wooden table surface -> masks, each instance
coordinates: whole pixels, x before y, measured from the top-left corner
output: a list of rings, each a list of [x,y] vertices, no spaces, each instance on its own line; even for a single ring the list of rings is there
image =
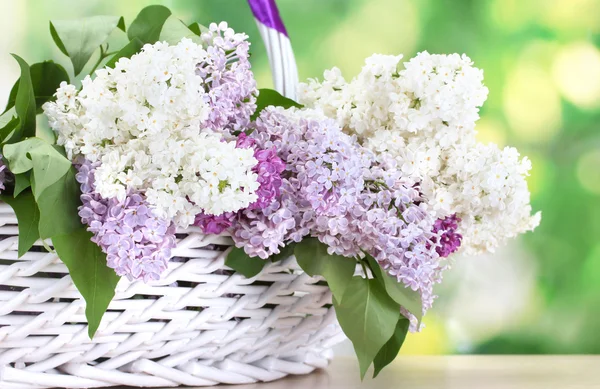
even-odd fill
[[[358,374],[358,366],[354,359],[346,357],[339,357],[334,360],[328,369],[318,371],[306,376],[289,377],[275,382],[248,385],[226,386],[219,386],[219,388],[236,389],[351,389],[355,388],[372,389],[520,389],[579,389],[600,388],[600,355],[598,356],[401,356],[374,380],[368,379],[361,383]]]

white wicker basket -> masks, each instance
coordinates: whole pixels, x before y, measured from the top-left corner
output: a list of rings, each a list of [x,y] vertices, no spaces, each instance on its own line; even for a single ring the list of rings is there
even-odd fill
[[[180,231],[173,259],[161,280],[150,284],[120,280],[115,296],[93,340],[88,338],[83,299],[71,281],[66,268],[56,255],[41,249],[41,241],[21,258],[17,258],[18,229],[16,216],[8,205],[0,203],[0,389],[35,388],[81,388],[123,385],[142,387],[207,386],[222,383],[237,384],[276,380],[289,374],[305,374],[327,365],[332,356],[331,347],[344,338],[331,305],[331,295],[327,286],[301,272],[293,257],[267,267],[256,277],[248,279],[226,267],[223,262],[232,239],[226,236],[205,236],[196,228]],[[293,98],[297,76],[290,43],[259,26],[268,50],[276,86],[281,92]]]

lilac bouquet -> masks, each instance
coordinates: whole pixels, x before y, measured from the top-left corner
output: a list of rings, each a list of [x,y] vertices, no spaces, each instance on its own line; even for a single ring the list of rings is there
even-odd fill
[[[367,59],[362,72],[347,82],[336,68],[325,72],[323,81],[313,80],[300,85],[299,104],[270,90],[258,90],[250,68],[248,36],[234,32],[226,23],[186,27],[167,13],[155,37],[143,14],[128,27],[129,44],[113,55],[101,44],[101,60],[112,58],[83,79],[81,89],[70,83],[64,68],[51,62],[43,64],[53,75],[42,79],[57,91],[51,99],[26,99],[40,88],[32,83],[30,66],[17,56],[22,72],[15,100],[1,119],[3,163],[0,167],[0,189],[20,202],[12,202],[18,217],[26,209],[38,210],[38,236],[20,235],[19,254],[28,250],[36,239],[50,239],[88,303],[86,310],[92,337],[121,277],[140,282],[158,280],[168,267],[177,239],[175,233],[196,225],[205,234],[230,235],[236,247],[229,250],[226,264],[249,278],[257,276],[264,265],[294,255],[301,268],[311,276],[321,276],[327,282],[341,327],[353,343],[359,359],[362,377],[372,363],[376,374],[396,357],[408,330],[419,332],[421,319],[435,300],[434,286],[440,282],[456,253],[472,254],[492,250],[507,239],[536,227],[541,216],[532,214],[526,180],[531,163],[514,149],[479,144],[474,137],[479,108],[487,97],[482,74],[466,56],[421,54],[402,64],[400,56],[375,55]],[[55,143],[35,136],[35,110],[43,110],[56,137]],[[70,25],[56,25],[53,36],[62,52],[72,54]],[[75,75],[82,71],[81,56],[71,56]],[[109,19],[105,25],[124,29],[120,19]],[[93,289],[85,287],[92,273],[96,277]]]

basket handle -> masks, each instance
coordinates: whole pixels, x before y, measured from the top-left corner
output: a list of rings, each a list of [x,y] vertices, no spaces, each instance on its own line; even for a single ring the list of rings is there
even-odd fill
[[[256,20],[258,28],[264,42],[267,52],[275,88],[279,92],[283,95],[292,99],[296,99],[296,90],[298,82],[298,73],[295,59],[290,40],[285,27],[279,13],[275,0],[248,0],[249,5]]]

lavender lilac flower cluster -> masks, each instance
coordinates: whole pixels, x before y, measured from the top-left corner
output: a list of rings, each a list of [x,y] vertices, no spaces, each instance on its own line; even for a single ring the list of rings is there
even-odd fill
[[[78,167],[76,178],[80,184],[82,205],[79,209],[79,215],[82,221],[94,235],[92,241],[100,246],[103,252],[107,253],[107,263],[119,276],[127,276],[130,280],[141,279],[146,281],[159,279],[161,274],[167,267],[167,263],[171,256],[171,249],[175,247],[175,226],[171,221],[157,218],[151,212],[142,195],[134,193],[129,194],[122,202],[115,198],[104,199],[95,191],[94,172],[97,164],[93,164],[88,161],[83,161]]]
[[[254,125],[254,131],[249,138],[243,137],[240,143],[256,144],[259,149],[277,150],[278,155],[286,164],[281,177],[280,196],[271,196],[258,207],[250,207],[227,219],[234,241],[249,255],[264,258],[279,253],[281,248],[291,242],[299,242],[306,236],[314,236],[328,246],[329,252],[351,257],[373,256],[383,269],[407,286],[421,294],[424,312],[431,307],[434,299],[433,285],[441,280],[442,272],[446,267],[443,258],[460,246],[460,236],[456,232],[456,218],[436,220],[414,182],[407,181],[393,162],[375,161],[371,152],[359,145],[353,137],[346,135],[336,123],[316,111],[269,107],[263,111]],[[221,217],[201,218],[205,233],[217,226],[227,228]]]
[[[238,247],[243,247],[248,255],[266,258],[273,254],[277,254],[286,243],[292,241],[298,242],[312,232],[319,217],[334,218],[345,213],[355,205],[356,197],[363,185],[363,172],[370,163],[369,154],[357,149],[353,138],[342,133],[334,121],[312,112],[292,109],[272,108],[263,111],[255,124],[255,131],[251,134],[260,148],[277,150],[278,155],[285,163],[285,169],[281,183],[281,196],[263,209],[248,209],[241,211],[233,226],[233,237]]]
[[[425,207],[420,192],[409,183],[404,181],[400,172],[394,168],[385,168],[375,164],[369,171],[366,177],[364,190],[359,194],[357,204],[343,217],[326,221],[318,224],[317,236],[339,254],[346,255],[360,255],[362,251],[373,256],[383,269],[413,290],[420,292],[422,298],[424,311],[430,308],[433,302],[433,285],[441,280],[441,272],[445,269],[436,250],[436,233],[433,228],[435,220]]]
[[[210,107],[209,116],[205,123],[205,127],[218,131],[225,129],[236,131],[246,129],[250,121],[250,117],[256,108],[256,82],[250,69],[249,54],[249,43],[245,34],[235,33],[224,23],[219,24],[211,24],[208,30],[202,34],[202,39],[207,45],[207,56],[205,60],[197,65],[197,73],[205,80],[206,90],[205,99]]]

